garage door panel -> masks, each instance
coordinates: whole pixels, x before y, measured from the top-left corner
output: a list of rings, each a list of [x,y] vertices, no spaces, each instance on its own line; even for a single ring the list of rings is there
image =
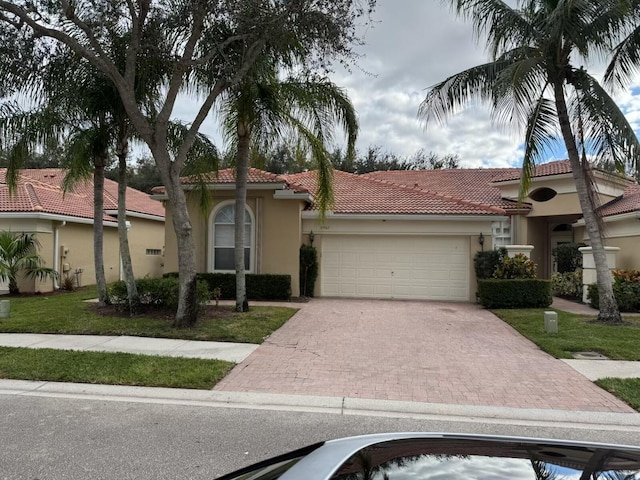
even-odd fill
[[[322,278],[321,293],[325,296],[342,296],[372,298],[388,298],[454,300],[468,300],[469,282],[469,241],[468,237],[357,236],[327,236],[323,239],[322,252]]]

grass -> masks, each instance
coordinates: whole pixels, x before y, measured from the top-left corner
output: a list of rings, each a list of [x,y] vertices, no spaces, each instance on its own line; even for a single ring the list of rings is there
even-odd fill
[[[623,379],[619,378],[606,378],[595,381],[595,383],[624,401],[636,410],[640,411],[640,378]]]
[[[558,311],[558,334],[551,334],[544,332],[544,325],[543,314],[547,309],[521,309],[505,310],[492,310],[496,315],[515,328],[518,332],[538,345],[541,349],[557,358],[572,358],[572,352],[593,351],[598,352],[612,359],[640,361],[640,317],[625,317],[626,326],[612,326],[594,323],[592,319],[579,315]]]
[[[0,347],[0,378],[83,383],[200,389],[210,389],[231,370],[235,364],[219,360],[179,358],[119,353],[84,352],[49,349],[36,349]]]
[[[231,306],[208,307],[194,327],[185,329],[173,328],[170,317],[160,315],[155,318],[140,315],[135,317],[121,316],[114,312],[105,315],[96,312],[96,306],[84,301],[96,297],[95,289],[87,289],[65,294],[4,297],[11,300],[11,313],[9,318],[0,319],[0,332],[9,333],[91,334],[96,335],[123,335],[196,340],[223,341],[260,344],[269,335],[281,326],[297,311],[293,308],[280,307],[252,306],[250,311],[245,313],[236,313]]]

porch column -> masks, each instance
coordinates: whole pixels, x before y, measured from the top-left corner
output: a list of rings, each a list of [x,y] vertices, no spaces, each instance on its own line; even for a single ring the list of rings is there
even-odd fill
[[[531,259],[531,252],[535,247],[532,245],[507,245],[504,247],[507,251],[508,257],[512,258],[518,254],[524,254],[527,258]]]
[[[583,259],[583,296],[582,301],[587,304],[588,286],[597,283],[597,277],[595,265],[595,262],[592,251],[592,247],[582,247],[578,249],[582,253]],[[621,248],[617,247],[604,247],[606,252],[607,262],[610,270],[616,269],[617,255]]]

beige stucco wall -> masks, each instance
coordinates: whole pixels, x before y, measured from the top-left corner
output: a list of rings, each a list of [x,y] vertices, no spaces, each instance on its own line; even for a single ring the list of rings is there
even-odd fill
[[[631,216],[613,221],[608,221],[605,223],[606,227],[606,232],[605,245],[620,248],[616,260],[616,268],[623,269],[640,269],[640,222],[637,216],[629,215]],[[589,243],[584,226],[574,227],[575,241],[578,242]]]
[[[286,274],[291,276],[292,296],[299,296],[299,249],[302,241],[301,232],[301,217],[300,212],[303,205],[302,200],[282,199],[273,199],[274,190],[249,190],[247,194],[247,205],[255,218],[254,261],[251,270],[257,273],[274,274]],[[230,190],[218,190],[213,193],[213,200],[208,212],[202,212],[196,194],[187,193],[189,212],[193,230],[196,264],[199,272],[211,271],[211,229],[212,215],[223,202],[233,201],[235,192]],[[167,207],[166,218],[164,272],[178,271],[177,242],[173,228],[171,212]]]
[[[153,278],[162,276],[164,258],[162,254],[164,250],[164,237],[165,233],[164,222],[136,217],[127,217],[131,225],[128,235],[130,255],[131,255],[134,274],[136,278],[150,277]],[[160,250],[161,255],[147,255],[147,250]]]

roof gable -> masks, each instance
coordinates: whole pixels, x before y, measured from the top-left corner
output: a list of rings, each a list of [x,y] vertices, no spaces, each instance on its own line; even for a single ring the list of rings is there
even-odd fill
[[[34,212],[43,213],[88,219],[92,219],[94,206],[93,197],[93,181],[78,182],[71,190],[64,192],[63,187],[65,169],[24,169],[19,171],[16,188],[14,194],[10,195],[6,180],[6,169],[0,169],[0,213],[30,213]],[[146,193],[127,187],[127,211],[156,217],[164,218],[165,214],[163,206],[159,203],[150,199]],[[117,195],[118,183],[105,178],[104,195],[104,211],[117,210]],[[114,217],[106,214],[103,220],[114,221]]]

